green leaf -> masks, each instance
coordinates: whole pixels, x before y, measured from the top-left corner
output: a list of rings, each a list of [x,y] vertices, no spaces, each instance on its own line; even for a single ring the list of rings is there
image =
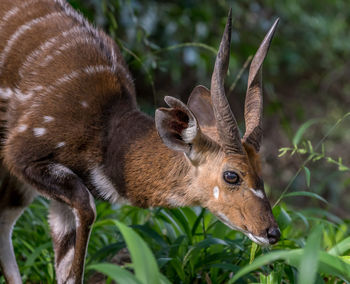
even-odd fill
[[[123,236],[126,243],[131,256],[132,262],[132,266],[135,272],[136,279],[145,284],[151,283],[160,284],[160,273],[157,264],[156,260],[151,251],[142,238],[132,229],[120,222],[115,220],[104,220],[99,222],[98,221],[98,226],[113,224],[118,227],[120,231]]]
[[[324,198],[317,194],[312,192],[304,191],[298,191],[294,192],[288,193],[283,196],[283,198],[288,197],[290,197],[305,196],[317,199],[327,204],[328,204],[328,201],[324,199]]]
[[[101,264],[96,264],[88,266],[86,270],[96,270],[106,275],[119,284],[141,284],[144,282],[139,281],[131,272],[116,265],[108,263],[99,263]]]
[[[275,261],[280,260],[284,260],[286,263],[295,267],[298,267],[300,263],[303,256],[303,249],[296,249],[288,251],[287,250],[281,251],[275,251],[268,254],[262,255],[255,259],[252,264],[249,264],[245,266],[234,275],[234,277],[227,283],[233,283],[243,276],[262,267],[263,266]],[[319,251],[318,266],[318,272],[335,276],[341,277],[349,281],[350,279],[350,265],[337,256],[334,256],[323,251]]]
[[[257,258],[250,264],[245,266],[234,275],[234,277],[227,283],[233,283],[241,277],[250,272],[258,269],[262,266],[280,259],[285,259],[289,257],[290,255],[298,253],[297,252],[297,250],[294,250],[290,251],[275,251],[268,254],[262,255]],[[302,251],[303,250],[298,250],[300,255]]]
[[[160,273],[157,264],[156,260],[149,248],[140,236],[133,230],[122,223],[115,220],[111,221],[118,227],[124,238],[129,250],[133,264],[134,269],[136,278],[140,280],[141,283],[145,283],[154,284],[160,283]]]
[[[291,217],[290,216],[285,209],[279,206],[275,206],[277,207],[273,208],[273,213],[276,218],[276,220],[281,230],[282,231],[289,226],[292,221]]]
[[[327,252],[330,254],[335,255],[341,255],[347,251],[350,250],[350,237],[347,237],[347,238],[343,240],[337,244]]]
[[[308,283],[313,283],[315,282],[318,264],[319,250],[321,243],[322,230],[322,226],[317,226],[311,233],[309,237],[305,246],[303,255],[299,265],[299,277],[298,282],[299,284]]]
[[[292,141],[293,145],[296,147],[300,142],[306,130],[314,124],[318,122],[320,120],[318,119],[311,119],[301,125],[297,131]]]
[[[250,254],[250,259],[249,263],[251,264],[255,258],[255,255],[258,248],[258,245],[257,244],[253,242],[251,247]]]
[[[305,175],[307,187],[310,187],[310,183],[311,175],[310,171],[305,165],[303,168],[305,172]]]

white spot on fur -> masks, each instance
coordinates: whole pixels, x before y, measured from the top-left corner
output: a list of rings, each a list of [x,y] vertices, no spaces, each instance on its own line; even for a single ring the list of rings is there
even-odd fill
[[[20,125],[19,125],[17,129],[19,133],[20,132],[23,132],[27,130],[28,126],[26,124],[22,124]]]
[[[71,208],[67,205],[63,203],[53,200],[52,200],[50,205],[49,214],[49,219],[50,227],[54,236],[58,240],[62,239],[64,236],[70,233],[74,230],[75,230],[75,216]]]
[[[215,186],[213,189],[213,194],[215,199],[218,199],[219,197],[219,190],[218,186]]]
[[[43,119],[44,119],[44,123],[52,122],[54,119],[54,117],[50,116],[44,116]]]
[[[21,101],[25,101],[29,99],[33,96],[33,92],[31,91],[30,91],[26,93],[22,93],[21,90],[17,89],[15,89],[15,95],[17,99]]]
[[[70,175],[72,175],[74,174],[73,171],[66,167],[60,164],[54,164],[50,166],[50,170],[52,175],[59,179],[62,179]]]
[[[100,196],[105,200],[107,200],[113,203],[120,201],[120,196],[112,183],[109,179],[104,173],[102,167],[95,167],[91,172],[91,181],[97,190]]]
[[[36,86],[30,90],[34,91],[41,91],[45,88],[43,86],[39,85],[37,86]]]
[[[57,142],[56,148],[60,148],[65,146],[67,144],[64,142],[59,142],[58,144]]]
[[[256,196],[262,199],[264,199],[264,194],[261,190],[257,190],[250,188],[250,191]]]
[[[34,135],[37,137],[43,136],[46,132],[46,128],[33,128]]]
[[[82,101],[81,103],[82,107],[87,108],[88,107],[88,103],[86,101]]]
[[[68,283],[68,281],[67,279],[69,275],[70,270],[74,257],[74,247],[71,247],[59,263],[56,263],[56,267],[57,282],[60,283]]]
[[[14,92],[9,88],[3,88],[5,89],[0,88],[0,98],[3,99],[8,99],[12,96]]]

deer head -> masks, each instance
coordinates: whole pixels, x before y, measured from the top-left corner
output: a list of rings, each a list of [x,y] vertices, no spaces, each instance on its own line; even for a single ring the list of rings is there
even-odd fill
[[[273,244],[277,242],[280,236],[280,232],[272,213],[270,205],[264,191],[264,185],[261,174],[260,158],[258,154],[262,138],[262,97],[261,72],[262,64],[269,48],[278,20],[273,25],[265,37],[252,61],[249,72],[248,84],[245,103],[245,115],[246,131],[242,139],[234,116],[225,95],[224,84],[224,78],[228,70],[229,60],[231,29],[231,9],[216,59],[211,81],[211,91],[199,85],[192,92],[187,105],[172,97],[166,97],[165,101],[171,108],[158,108],[155,117],[157,130],[163,142],[169,148],[184,153],[191,167],[189,175],[189,196],[193,205],[198,204],[209,209],[213,213],[224,223],[231,228],[243,232],[252,240],[259,244]]]

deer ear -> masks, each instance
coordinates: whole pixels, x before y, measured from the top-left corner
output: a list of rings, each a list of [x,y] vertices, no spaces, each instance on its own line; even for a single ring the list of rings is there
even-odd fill
[[[156,128],[160,137],[165,145],[171,149],[182,152],[189,155],[191,151],[191,145],[199,134],[199,129],[198,125],[197,120],[194,115],[191,111],[187,106],[177,99],[172,97],[167,96],[165,99],[166,103],[172,108],[158,108],[155,113],[155,120]]]
[[[215,118],[212,104],[211,99],[210,92],[206,87],[199,85],[194,88],[188,100],[187,106],[189,107],[189,108],[194,114],[198,120],[200,126],[202,127],[215,126]]]

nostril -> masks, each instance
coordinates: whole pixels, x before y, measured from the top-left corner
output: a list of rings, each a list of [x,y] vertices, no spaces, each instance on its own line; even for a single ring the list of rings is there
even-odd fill
[[[267,236],[270,244],[274,244],[277,243],[280,238],[281,233],[280,232],[279,228],[277,227],[269,227],[271,228],[267,229]]]

